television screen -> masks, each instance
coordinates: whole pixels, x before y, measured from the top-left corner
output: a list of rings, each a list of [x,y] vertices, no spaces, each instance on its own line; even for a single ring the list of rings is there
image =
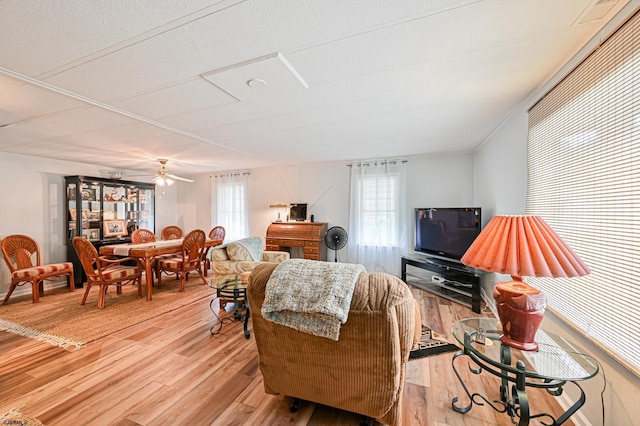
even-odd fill
[[[290,221],[305,221],[307,216],[307,203],[299,203],[295,204],[290,204]]]
[[[481,208],[415,208],[415,240],[414,251],[451,260],[459,261],[469,247],[481,231]]]

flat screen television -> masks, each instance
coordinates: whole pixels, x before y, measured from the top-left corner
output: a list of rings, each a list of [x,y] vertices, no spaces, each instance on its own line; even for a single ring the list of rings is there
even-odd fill
[[[307,217],[307,203],[299,203],[295,204],[290,204],[290,215],[289,221],[305,221]]]
[[[415,243],[414,248],[416,252],[444,259],[458,262],[481,231],[481,208],[468,208],[415,208]]]

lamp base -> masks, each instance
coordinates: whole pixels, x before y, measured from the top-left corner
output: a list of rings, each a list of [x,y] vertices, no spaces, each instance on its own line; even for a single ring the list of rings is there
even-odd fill
[[[513,277],[514,281],[498,283],[494,288],[493,294],[502,327],[503,334],[500,340],[507,345],[524,351],[535,351],[539,348],[534,339],[544,315],[546,307],[546,296],[542,291],[523,282],[518,277]]]

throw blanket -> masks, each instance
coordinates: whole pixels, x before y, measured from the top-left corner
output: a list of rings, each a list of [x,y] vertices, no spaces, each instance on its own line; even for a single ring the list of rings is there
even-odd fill
[[[300,259],[292,259],[281,263],[275,268],[266,285],[262,313],[267,320],[305,332],[337,341],[339,337],[340,325],[346,323],[353,293],[358,277],[365,269],[362,265],[320,262]]]

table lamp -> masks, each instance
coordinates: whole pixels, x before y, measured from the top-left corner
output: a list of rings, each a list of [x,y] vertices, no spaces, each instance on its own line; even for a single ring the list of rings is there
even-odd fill
[[[511,275],[513,281],[496,283],[493,293],[503,333],[501,340],[504,344],[518,349],[530,351],[538,350],[538,346],[534,339],[546,309],[546,296],[542,291],[522,281],[522,277],[575,277],[589,274],[590,270],[540,216],[495,216],[487,225],[471,245],[461,259],[462,263],[477,269]]]

